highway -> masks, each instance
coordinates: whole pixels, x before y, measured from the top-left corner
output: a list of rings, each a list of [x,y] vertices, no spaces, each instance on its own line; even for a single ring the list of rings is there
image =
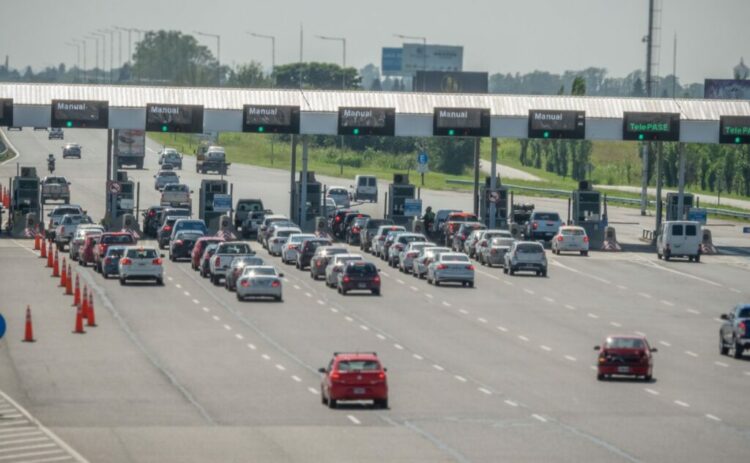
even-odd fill
[[[233,294],[199,277],[187,263],[165,262],[166,286],[120,285],[76,264],[74,269],[94,292],[98,327],[73,336],[75,311],[28,241],[0,238],[0,309],[8,321],[9,331],[0,343],[0,389],[51,431],[71,452],[10,459],[14,446],[4,448],[3,405],[0,401],[0,462],[52,458],[116,462],[286,461],[563,462],[747,462],[750,413],[743,404],[750,382],[750,356],[739,359],[718,355],[719,315],[750,298],[750,242],[733,223],[715,220],[714,243],[733,252],[703,257],[701,264],[659,261],[653,252],[594,253],[589,257],[549,255],[549,278],[504,275],[501,269],[477,266],[476,288],[432,286],[377,261],[383,278],[383,296],[341,296],[304,272],[280,263],[253,241],[254,250],[285,273],[284,303],[238,302]],[[15,162],[45,171],[48,152],[58,156],[57,173],[72,181],[72,202],[83,206],[96,221],[104,215],[105,131],[66,130],[66,140],[82,143],[83,160],[61,160],[61,143],[29,129],[7,134],[21,157],[0,167],[2,181],[15,174]],[[333,351],[377,351],[389,373],[390,409],[380,410],[353,404],[330,410],[320,403],[318,368],[327,364]],[[645,334],[657,349],[653,381],[595,380],[596,345],[613,333]],[[288,213],[289,172],[234,164],[227,179],[234,184],[235,198],[260,197],[273,211]],[[653,218],[641,218],[637,210],[609,207],[610,221],[616,223],[619,240],[639,251],[637,237]],[[141,209],[159,202],[153,184],[158,146],[150,143],[145,170],[127,172],[141,184]],[[422,191],[425,206],[471,209],[470,194]],[[194,158],[185,156],[181,179],[198,191],[201,175],[195,173]],[[36,343],[21,343],[26,305],[32,306]],[[528,197],[538,208],[553,209],[565,216],[566,201]],[[329,185],[349,185],[347,180],[320,178]],[[360,209],[382,214],[382,202]]]

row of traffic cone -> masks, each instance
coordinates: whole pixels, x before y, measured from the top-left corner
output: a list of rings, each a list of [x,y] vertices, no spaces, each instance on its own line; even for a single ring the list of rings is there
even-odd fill
[[[6,187],[0,186],[0,203],[2,203],[3,207],[7,209],[11,208],[10,207],[10,193],[8,189]]]

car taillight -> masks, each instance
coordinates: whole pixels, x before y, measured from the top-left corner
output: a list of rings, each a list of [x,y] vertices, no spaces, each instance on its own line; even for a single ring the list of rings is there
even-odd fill
[[[323,265],[323,264],[322,260],[318,260],[317,262],[316,260],[316,266],[318,267],[322,267]]]
[[[337,380],[340,379],[340,374],[337,372],[333,372],[330,374],[330,378],[333,380]]]
[[[178,245],[182,245],[183,243],[183,241],[181,240],[175,240],[174,244]]]
[[[155,210],[151,210],[150,212],[149,210],[148,216],[150,217],[154,217],[156,215],[156,211]]]
[[[342,220],[340,216],[337,216],[335,219],[336,222],[340,222]]]
[[[443,270],[447,268],[448,267],[444,264],[440,264],[435,267],[439,270]]]
[[[152,259],[152,264],[157,265],[162,265],[162,260],[161,258],[157,258],[153,260]]]
[[[343,282],[345,283],[349,283],[350,281],[350,277],[348,276],[344,276],[343,278]]]
[[[105,264],[107,264],[107,265],[111,263],[111,259],[110,257],[106,257],[104,260]]]
[[[245,288],[250,286],[250,281],[245,279],[243,279],[242,281],[241,279],[240,285]]]
[[[481,245],[481,247],[487,247],[488,245],[488,243],[486,242],[482,242]]]
[[[466,268],[468,270],[472,270],[472,271],[474,270],[474,266],[472,265],[467,265]]]
[[[128,258],[122,258],[120,262],[121,265],[130,265],[132,264],[132,260]]]
[[[379,372],[378,377],[378,379],[383,380],[385,380],[386,376],[384,372]]]
[[[359,227],[353,227],[352,230],[353,233],[359,233],[360,229]]]
[[[281,286],[281,283],[278,281],[273,281],[272,283],[272,287],[276,288]]]
[[[532,228],[536,230],[538,227],[538,223],[534,222],[532,224]]]
[[[378,239],[378,241],[384,241],[385,239],[385,237],[384,236],[380,236],[376,239]]]
[[[219,256],[215,256],[214,261],[214,265],[216,266],[220,266],[221,264],[221,258]]]
[[[560,242],[564,241],[563,240],[563,236],[562,235],[558,235],[557,237],[557,241]]]
[[[168,225],[165,225],[164,227],[164,231],[171,231],[172,227]]]
[[[380,277],[376,275],[375,277],[374,275],[373,282],[376,283],[380,283]]]
[[[588,236],[584,236],[583,239],[584,242],[587,243],[589,242],[589,238]]]
[[[740,335],[744,337],[746,333],[746,324],[743,320],[743,322],[740,322],[738,326],[738,331]]]

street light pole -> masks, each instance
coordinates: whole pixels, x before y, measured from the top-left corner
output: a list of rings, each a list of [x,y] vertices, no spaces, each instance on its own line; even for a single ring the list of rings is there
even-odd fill
[[[86,38],[94,41],[95,49],[95,63],[94,76],[95,80],[98,80],[97,71],[99,67],[99,37],[93,36],[87,36]]]
[[[427,70],[427,38],[423,36],[411,36],[400,34],[394,34],[395,37],[406,40],[421,40],[423,44],[423,50],[422,48],[423,56],[423,64],[422,69],[425,73]],[[426,90],[426,75],[423,79],[423,87],[422,91],[425,92]],[[416,72],[415,77],[416,79]]]
[[[220,47],[220,34],[215,34],[197,31],[194,31],[195,34],[198,35],[210,37],[217,39],[217,74],[218,86],[221,86],[221,70]]]
[[[270,39],[271,43],[271,73],[273,81],[273,85],[275,88],[275,73],[274,75],[275,67],[275,36],[268,35],[255,33],[253,32],[247,31],[247,33],[252,36],[257,38]]]
[[[80,80],[80,46],[78,43],[72,42],[66,42],[66,45],[71,47],[75,47],[76,49],[76,75],[75,80]]]
[[[342,65],[342,90],[346,90],[346,76],[345,72],[346,66],[346,38],[342,37],[333,37],[317,35],[316,37],[323,40],[338,41],[342,43],[343,54]]]
[[[93,32],[92,35],[99,36],[102,40],[101,44],[102,54],[102,60],[101,69],[102,83],[106,83],[106,34],[99,32]],[[98,48],[98,41],[97,46]]]
[[[99,32],[104,33],[109,33],[110,37],[110,50],[109,71],[109,83],[112,83],[113,57],[114,59],[114,29],[107,28],[105,29],[100,29]]]

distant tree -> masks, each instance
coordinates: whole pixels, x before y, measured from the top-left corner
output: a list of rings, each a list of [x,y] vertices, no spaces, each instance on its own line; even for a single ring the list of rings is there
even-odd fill
[[[637,77],[634,82],[633,85],[630,96],[637,97],[644,97],[646,94],[643,82],[640,77]]]
[[[571,95],[582,96],[586,94],[586,82],[582,76],[576,76],[572,83],[571,90]]]
[[[379,79],[374,79],[371,85],[370,90],[373,91],[382,91],[382,87],[381,80]]]
[[[271,86],[272,80],[266,76],[260,63],[256,61],[252,61],[252,62],[240,65],[234,70],[230,72],[227,84],[228,86],[246,88],[266,88]]]
[[[431,158],[431,168],[439,172],[455,175],[461,175],[473,164],[474,140],[470,138],[435,137],[430,139],[426,142],[426,146]]]
[[[559,90],[558,91],[557,95],[564,95],[565,93],[565,86],[563,85],[561,85]]]
[[[327,63],[308,62],[310,63],[294,63],[278,66],[274,70],[274,75],[277,87],[286,88],[301,88],[334,90],[341,89],[344,82],[346,89],[361,89],[361,78],[355,68],[348,67],[344,69],[335,64]]]
[[[173,85],[192,85],[199,86],[216,85],[220,73],[218,62],[207,47],[199,44],[193,36],[185,35],[178,31],[160,31],[148,31],[144,37],[136,46],[133,65],[135,74],[142,80],[161,82]]]

